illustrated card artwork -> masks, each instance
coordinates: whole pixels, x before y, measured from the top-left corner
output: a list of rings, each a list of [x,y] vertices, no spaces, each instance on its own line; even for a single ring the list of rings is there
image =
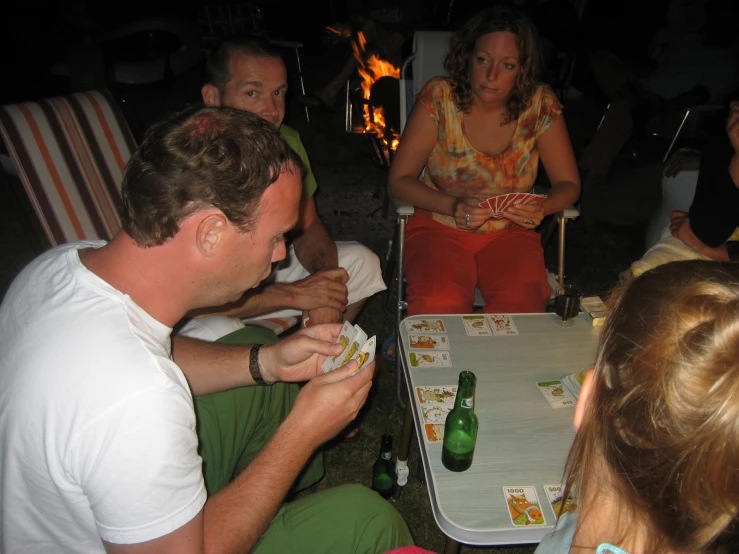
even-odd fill
[[[373,335],[364,343],[354,357],[358,362],[358,366],[353,374],[358,373],[364,367],[374,361],[376,349],[376,336]]]
[[[420,386],[416,387],[416,393],[420,403],[422,404],[431,402],[436,403],[440,402],[451,403],[453,404],[456,396],[457,389],[457,385],[449,385],[445,386]]]
[[[442,350],[449,350],[449,340],[447,335],[431,335],[409,334],[409,345],[411,349]]]
[[[443,320],[439,319],[419,319],[415,320],[406,320],[406,326],[409,333],[414,333],[435,334],[446,333],[446,329]]]
[[[336,369],[344,365],[355,356],[355,354],[359,351],[361,347],[367,340],[367,335],[360,327],[355,325],[356,333],[352,340],[350,345],[342,354],[339,359],[331,369]]]
[[[438,424],[426,423],[424,426],[424,439],[429,443],[438,443],[443,441],[444,435],[444,429],[445,425],[442,423]]]
[[[564,486],[561,483],[556,485],[545,485],[543,486],[547,499],[551,506],[556,519],[558,520],[563,501]],[[564,508],[563,513],[569,512],[573,512],[577,510],[577,504],[575,499],[571,493],[564,504]]]
[[[341,359],[349,347],[356,334],[356,329],[350,322],[344,322],[340,333],[336,340],[336,342],[342,345],[342,352],[336,356],[328,356],[324,361],[322,365],[322,370],[326,373],[339,366],[334,367],[337,362]]]
[[[549,403],[552,408],[557,408],[574,407],[576,404],[576,400],[561,380],[552,380],[554,381],[536,382],[537,386],[542,394]]]
[[[511,521],[514,526],[538,525],[545,525],[546,523],[536,491],[535,487],[531,486],[503,486],[504,497],[508,507],[508,511]]]
[[[491,314],[489,317],[491,322],[494,335],[499,336],[514,336],[519,334],[519,333],[510,315],[502,314]]]
[[[412,368],[425,367],[451,367],[452,365],[451,358],[449,352],[442,351],[440,352],[410,352],[408,356],[409,362]]]
[[[449,403],[445,403],[429,403],[421,405],[421,410],[424,422],[424,424],[428,423],[435,424],[444,424],[448,414],[453,408],[453,404]]]
[[[492,336],[492,332],[486,320],[485,316],[481,315],[473,315],[469,316],[462,316],[462,320],[467,334],[469,336]]]

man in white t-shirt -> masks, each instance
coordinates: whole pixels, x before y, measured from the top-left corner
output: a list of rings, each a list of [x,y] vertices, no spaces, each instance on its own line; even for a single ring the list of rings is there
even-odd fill
[[[392,506],[364,487],[343,486],[280,505],[315,450],[349,423],[366,400],[374,372],[373,364],[352,377],[353,363],[324,376],[319,367],[325,356],[338,354],[338,324],[316,325],[272,345],[227,345],[169,336],[175,323],[190,310],[231,301],[269,275],[271,264],[285,257],[284,235],[297,223],[302,164],[273,127],[256,116],[227,108],[192,108],[152,127],[128,165],[123,185],[122,231],[110,242],[81,242],[57,247],[33,261],[14,281],[0,308],[0,552],[198,553],[203,552],[382,552],[412,542],[406,526]],[[295,382],[307,381],[298,394]]]

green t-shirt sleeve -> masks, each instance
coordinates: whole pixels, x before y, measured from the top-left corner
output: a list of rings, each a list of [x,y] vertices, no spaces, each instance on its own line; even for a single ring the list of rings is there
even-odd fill
[[[286,125],[282,125],[279,131],[289,146],[298,154],[306,168],[306,173],[303,179],[303,199],[312,197],[315,193],[317,189],[317,184],[308,157],[307,153],[301,140],[298,132]]]

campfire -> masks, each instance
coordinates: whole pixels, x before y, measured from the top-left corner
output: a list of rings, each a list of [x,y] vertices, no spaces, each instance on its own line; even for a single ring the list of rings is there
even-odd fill
[[[397,114],[399,104],[398,81],[400,77],[400,70],[391,63],[382,59],[375,53],[367,53],[367,39],[361,30],[351,42],[354,56],[358,64],[358,72],[361,78],[362,110],[362,123],[356,126],[352,121],[351,111],[347,115],[347,131],[373,135],[376,139],[373,144],[380,162],[384,165],[389,165],[389,161],[399,142],[399,134],[395,127],[399,127],[399,111]],[[328,31],[345,36],[350,36],[346,30],[339,30],[328,27]]]

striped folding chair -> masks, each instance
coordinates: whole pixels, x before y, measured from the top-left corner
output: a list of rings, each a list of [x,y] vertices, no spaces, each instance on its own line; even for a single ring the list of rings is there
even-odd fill
[[[118,213],[120,201],[120,185],[127,161],[136,148],[135,140],[119,108],[108,91],[91,91],[67,96],[0,107],[0,131],[15,169],[50,244],[55,245],[83,239],[110,239],[120,229],[121,223]]]
[[[119,212],[122,180],[127,162],[137,147],[134,137],[118,105],[108,91],[89,91],[70,95],[0,107],[0,132],[15,170],[49,243],[53,246],[83,239],[111,239],[121,227]],[[297,318],[277,319],[273,318],[247,322],[269,328],[279,334],[297,323]]]

